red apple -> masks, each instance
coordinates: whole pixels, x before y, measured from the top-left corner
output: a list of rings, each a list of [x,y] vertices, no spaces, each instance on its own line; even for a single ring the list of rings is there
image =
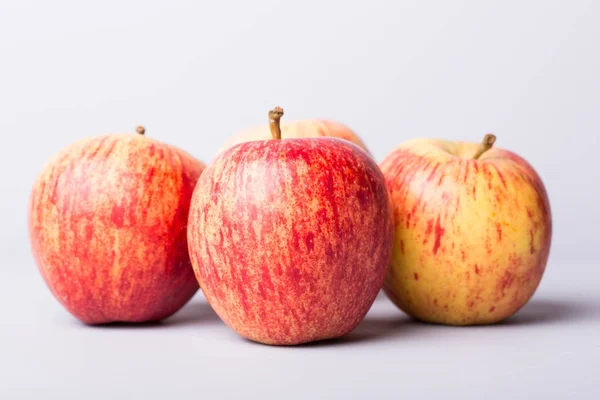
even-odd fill
[[[398,307],[414,317],[429,322],[461,325],[494,323],[503,320],[516,312],[531,298],[541,279],[546,266],[550,248],[552,227],[550,207],[546,191],[540,177],[524,159],[509,151],[491,147],[496,139],[493,135],[487,135],[482,144],[420,139],[407,142],[393,151],[381,164],[394,205],[396,233],[393,257],[384,285],[385,291]]]
[[[241,336],[264,344],[290,345],[338,337],[351,332],[366,314],[382,285],[393,245],[393,226],[391,205],[383,176],[376,164],[366,152],[348,141],[329,138],[280,139],[279,119],[283,111],[277,108],[269,113],[274,139],[248,142],[234,146],[220,155],[207,167],[199,181],[192,199],[188,229],[189,250],[196,275],[204,294],[218,315]]]
[[[47,164],[35,183],[30,200],[29,219],[30,240],[37,265],[45,281],[54,295],[67,310],[83,322],[90,324],[155,321],[168,317],[182,307],[198,289],[187,251],[186,226],[192,191],[205,165],[184,151],[144,136],[141,126],[136,134],[105,135],[81,140],[65,148]]]

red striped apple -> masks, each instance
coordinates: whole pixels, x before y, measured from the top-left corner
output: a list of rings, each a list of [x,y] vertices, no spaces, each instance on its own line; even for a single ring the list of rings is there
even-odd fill
[[[33,253],[39,270],[53,294],[66,309],[81,321],[90,324],[155,321],[168,317],[182,307],[198,289],[187,251],[186,225],[191,196],[196,182],[205,165],[182,150],[146,137],[141,126],[136,134],[105,135],[81,140],[65,148],[46,165],[34,185],[30,201],[29,228]]]
[[[248,142],[236,145],[219,155],[204,171],[193,194],[188,227],[189,251],[196,275],[204,294],[220,318],[243,337],[266,344],[291,345],[339,337],[352,331],[366,314],[382,285],[393,246],[393,218],[390,201],[383,176],[377,165],[365,151],[347,141],[331,138],[281,139],[279,121],[283,111],[277,108],[270,112],[273,139]]]
[[[281,131],[281,135],[282,139],[293,138],[332,137],[347,140],[355,144],[368,152],[367,148],[357,134],[343,124],[332,120],[314,119],[316,120],[302,120],[287,122],[282,122],[280,127]],[[259,140],[267,140],[271,138],[271,134],[269,126],[259,126],[248,129],[241,132],[229,139],[222,149],[222,151],[235,145],[240,143]]]
[[[539,283],[546,266],[550,248],[552,227],[550,207],[546,191],[540,177],[524,159],[509,151],[491,147],[496,139],[493,135],[486,135],[482,144],[421,139],[409,141],[396,149],[380,164],[393,201],[395,220],[395,245],[392,260],[384,285],[385,292],[398,307],[417,319],[429,322],[459,325],[495,323],[513,315],[531,298]]]

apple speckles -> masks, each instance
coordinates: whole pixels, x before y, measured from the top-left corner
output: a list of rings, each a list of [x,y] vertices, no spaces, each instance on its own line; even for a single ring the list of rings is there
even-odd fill
[[[493,252],[493,247],[491,239],[489,237],[486,237],[484,245],[485,246],[485,250],[488,256],[491,256]]]
[[[406,216],[406,227],[407,229],[410,228],[410,224],[412,215],[413,215],[413,212],[408,212]],[[397,211],[397,208],[396,209]]]
[[[512,271],[513,270],[507,269],[499,280],[497,285],[498,291],[502,296],[505,296],[507,290],[510,289],[515,280],[516,276],[514,272]]]
[[[466,184],[468,179],[469,179],[469,172],[470,160],[465,160],[465,162],[463,163],[465,171],[463,177],[463,184]]]
[[[499,192],[496,192],[494,195],[494,197],[497,203],[501,203],[502,201],[502,199]]]
[[[487,184],[488,190],[492,190],[494,186],[493,187],[492,176],[489,166],[488,168],[488,163],[482,163],[482,167],[485,178],[487,182]]]
[[[296,294],[300,294],[300,289],[301,273],[299,269],[294,266],[290,266],[287,271],[288,271],[288,277],[291,283],[292,288],[295,290]]]
[[[436,221],[435,230],[435,238],[433,250],[433,255],[437,254],[441,244],[441,239],[445,231],[441,226],[440,223],[440,217],[439,214]]]
[[[419,280],[419,274],[415,272],[413,275],[414,276],[414,280],[417,281]]]
[[[495,311],[496,309],[495,305],[494,307],[493,305],[492,307],[490,307],[488,312],[491,313]]]
[[[87,224],[85,227],[85,240],[86,244],[84,248],[89,249],[90,243],[94,235],[94,226],[91,224]]]
[[[108,140],[110,139],[110,135],[104,135],[100,137],[87,149],[87,155],[83,151],[79,154],[85,157],[82,158],[85,158],[89,160],[94,160],[96,156],[99,152],[101,150],[104,148],[104,143]]]
[[[430,236],[433,230],[434,221],[433,219],[429,219],[427,222],[427,226],[424,237],[423,242],[423,244],[427,244],[429,236]]]
[[[431,171],[427,179],[429,181],[431,181],[435,175],[437,170],[439,166],[439,165],[437,162],[434,167]]]
[[[534,216],[532,210],[528,207],[526,207],[526,212],[528,217],[533,224],[534,221]]]
[[[502,184],[505,189],[507,188],[507,183],[505,178],[503,174],[499,168],[494,164],[494,166]]]
[[[112,209],[110,219],[114,225],[118,228],[124,227],[123,226],[124,222],[124,218],[125,208],[122,204],[117,204],[112,207]]]
[[[307,249],[309,253],[313,251],[314,249],[314,238],[315,236],[313,232],[309,232],[306,236],[306,240],[305,241]]]

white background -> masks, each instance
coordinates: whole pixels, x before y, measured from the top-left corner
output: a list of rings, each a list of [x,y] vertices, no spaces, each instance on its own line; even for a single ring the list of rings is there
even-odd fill
[[[122,1],[0,1],[0,133],[2,137],[0,215],[0,312],[0,393],[47,398],[90,395],[89,388],[123,396],[128,393],[186,393],[209,398],[227,394],[259,394],[349,398],[453,396],[513,396],[535,394],[589,398],[599,394],[590,377],[599,370],[598,302],[599,177],[597,139],[600,134],[600,2],[596,1]],[[413,324],[382,297],[355,336],[379,340],[350,340],[338,346],[321,346],[291,350],[252,345],[238,338],[219,322],[200,296],[175,318],[174,328],[94,330],[79,325],[59,307],[41,281],[30,256],[26,220],[28,195],[36,175],[50,156],[77,138],[110,132],[133,131],[137,124],[145,125],[148,135],[183,148],[208,163],[226,139],[240,129],[266,122],[266,111],[276,104],[284,107],[287,120],[322,117],[339,120],[357,131],[378,162],[397,145],[413,136],[479,141],[486,131],[498,135],[497,146],[512,150],[529,160],[543,178],[549,193],[554,219],[554,239],[548,271],[536,296],[513,325],[462,330]]]

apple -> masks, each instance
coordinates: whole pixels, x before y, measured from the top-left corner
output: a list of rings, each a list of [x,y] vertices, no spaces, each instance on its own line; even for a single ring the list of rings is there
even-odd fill
[[[377,165],[366,152],[350,142],[334,138],[311,138],[281,139],[280,120],[284,110],[276,108],[269,113],[273,139],[241,143],[220,154],[204,171],[193,194],[188,225],[188,237],[190,256],[199,283],[208,301],[222,320],[240,335],[253,341],[274,345],[292,345],[339,337],[352,331],[363,318],[381,289],[393,246],[393,218],[391,204],[383,176]]]
[[[395,220],[395,244],[391,263],[384,284],[384,291],[399,308],[417,319],[429,322],[456,325],[488,324],[498,322],[514,314],[532,297],[544,273],[550,250],[552,226],[550,206],[545,188],[539,176],[527,161],[510,151],[492,147],[496,137],[488,133],[481,144],[422,139],[408,141],[391,152],[380,165],[392,198]]]
[[[326,137],[333,137],[350,141],[360,147],[368,153],[368,150],[358,135],[345,125],[336,121],[320,119],[312,119],[310,120],[302,120],[287,122],[281,122],[280,126],[282,138],[303,138]],[[250,141],[263,140],[267,140],[271,138],[271,134],[270,127],[268,125],[255,127],[245,130],[230,138],[222,148],[221,152],[237,144]]]
[[[140,322],[161,320],[176,312],[194,295],[198,288],[188,255],[186,227],[191,194],[205,165],[182,150],[147,137],[140,126],[137,133],[98,136],[77,141],[61,151],[46,165],[34,184],[29,205],[29,231],[33,255],[40,272],[55,297],[75,317],[88,324],[101,324],[113,322]]]

